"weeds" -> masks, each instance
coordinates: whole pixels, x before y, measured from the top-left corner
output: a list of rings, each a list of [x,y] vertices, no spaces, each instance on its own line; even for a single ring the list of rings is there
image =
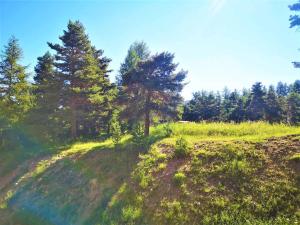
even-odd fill
[[[188,145],[188,142],[182,137],[180,137],[180,138],[176,140],[175,149],[174,151],[175,157],[181,158],[186,157],[189,153],[190,149]]]

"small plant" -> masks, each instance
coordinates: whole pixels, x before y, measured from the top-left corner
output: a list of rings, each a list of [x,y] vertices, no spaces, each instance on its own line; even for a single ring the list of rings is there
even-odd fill
[[[136,221],[141,215],[141,209],[136,207],[131,206],[127,206],[122,209],[122,215],[123,221],[127,223],[128,224],[133,224],[135,220]]]
[[[183,184],[183,183],[186,178],[186,177],[184,173],[180,171],[179,171],[174,175],[173,179],[175,184],[179,186]]]
[[[237,174],[243,174],[245,175],[249,173],[251,169],[251,168],[248,162],[244,160],[236,160],[236,159],[232,161],[231,167],[232,173]]]
[[[119,121],[115,118],[113,118],[111,122],[111,131],[112,139],[115,145],[119,144],[122,135],[121,128]]]
[[[184,157],[186,157],[189,153],[189,149],[188,142],[182,137],[180,137],[180,138],[176,140],[175,149],[175,153],[174,151],[175,156],[179,158]]]
[[[165,199],[164,198],[161,202],[161,206],[163,209],[163,213],[160,215],[158,216],[161,216],[162,222],[161,224],[170,224],[177,225],[186,224],[186,223],[188,220],[188,216],[186,212],[184,210],[182,203],[176,200],[170,202]]]
[[[133,126],[132,134],[133,136],[133,140],[135,144],[139,146],[143,144],[144,142],[144,138],[145,140],[144,135],[143,126],[141,124],[137,123],[137,124]]]
[[[163,127],[163,132],[164,130],[165,137],[170,137],[171,136],[173,132],[170,126],[170,124],[165,124]]]

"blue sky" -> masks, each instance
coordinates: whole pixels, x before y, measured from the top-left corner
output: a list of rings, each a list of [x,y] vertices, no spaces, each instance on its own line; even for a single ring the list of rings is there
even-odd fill
[[[300,78],[300,70],[292,67],[291,61],[300,60],[300,51],[299,33],[294,29],[290,29],[288,20],[291,13],[287,7],[297,0],[163,0],[133,0],[129,1],[123,0],[100,1],[93,0],[81,1],[77,0],[57,1],[21,1],[0,1],[0,43],[1,49],[11,35],[15,35],[19,40],[24,52],[23,63],[30,65],[29,69],[32,71],[38,57],[48,50],[47,41],[58,43],[58,37],[66,27],[68,20],[80,20],[85,26],[91,40],[96,47],[104,50],[106,56],[112,58],[111,69],[115,70],[111,74],[112,81],[125,56],[129,45],[137,40],[142,40],[147,43],[152,53],[167,51],[175,53],[175,61],[179,63],[179,67],[189,71],[187,79],[189,83],[182,93],[187,100],[191,97],[192,92],[203,89],[212,90],[222,90],[226,85],[229,89],[248,87],[256,81],[262,81],[265,85],[276,84],[279,80],[290,83]]]

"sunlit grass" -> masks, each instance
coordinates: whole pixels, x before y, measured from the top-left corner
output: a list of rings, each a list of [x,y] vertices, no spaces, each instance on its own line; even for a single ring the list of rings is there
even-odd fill
[[[258,142],[271,137],[277,137],[295,134],[300,134],[300,127],[285,125],[287,124],[270,124],[263,122],[246,122],[238,124],[230,123],[173,123],[169,125],[172,131],[172,136],[163,140],[164,143],[174,143],[178,137],[183,137],[190,142],[207,141],[253,141]],[[151,130],[157,132],[164,129],[164,125],[159,125]]]
[[[16,183],[15,184],[15,188],[17,188],[19,184],[31,178],[37,177],[38,176],[42,174],[49,168],[57,162],[66,158],[71,157],[75,155],[78,156],[83,155],[87,153],[96,149],[114,149],[114,145],[112,140],[111,139],[107,139],[107,140],[100,142],[81,142],[75,143],[69,148],[51,156],[49,158],[42,160],[38,162],[34,169],[20,177]],[[8,191],[2,200],[0,198],[0,208],[6,208],[8,200],[9,201],[14,194],[15,189],[14,191],[13,189]],[[119,144],[123,144],[127,142],[130,137],[130,135],[124,135]]]

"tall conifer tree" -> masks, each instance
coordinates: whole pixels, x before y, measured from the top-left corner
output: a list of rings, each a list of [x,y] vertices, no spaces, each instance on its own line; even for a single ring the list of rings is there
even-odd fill
[[[62,45],[49,43],[50,48],[56,51],[55,58],[55,65],[61,81],[63,85],[62,92],[61,106],[66,110],[66,120],[69,120],[71,131],[71,136],[73,139],[79,136],[79,130],[86,134],[91,133],[95,134],[99,132],[100,126],[99,118],[102,116],[107,116],[109,111],[108,107],[113,98],[116,94],[114,86],[109,81],[107,74],[107,63],[110,61],[103,57],[102,56],[102,51],[97,50],[92,46],[83,26],[78,20],[74,22],[70,21],[67,28],[64,33],[60,38]]]
[[[124,90],[127,96],[125,103],[126,107],[123,112],[129,117],[138,117],[144,121],[144,135],[148,137],[151,119],[154,113],[163,117],[170,116],[176,116],[178,112],[177,110],[178,105],[182,100],[180,93],[184,85],[182,82],[185,79],[187,72],[184,71],[176,72],[177,64],[173,63],[174,55],[166,52],[155,55],[144,61],[140,61],[134,69],[128,72],[128,74],[123,78]]]
[[[281,121],[283,116],[283,108],[281,107],[279,99],[277,95],[276,94],[275,88],[272,86],[270,86],[266,95],[266,102],[265,119],[270,122],[272,123],[277,122],[277,123]]]
[[[247,110],[248,118],[253,121],[262,120],[264,119],[265,109],[265,93],[266,95],[264,88],[260,82],[256,82],[252,87],[247,106]]]
[[[11,37],[8,43],[4,48],[4,50],[0,64],[0,116],[7,120],[11,123],[17,122],[23,119],[27,111],[31,108],[33,103],[33,99],[31,93],[31,86],[27,79],[28,75],[26,72],[26,66],[21,65],[20,61],[22,57],[22,50],[19,45],[18,41],[15,37]]]

